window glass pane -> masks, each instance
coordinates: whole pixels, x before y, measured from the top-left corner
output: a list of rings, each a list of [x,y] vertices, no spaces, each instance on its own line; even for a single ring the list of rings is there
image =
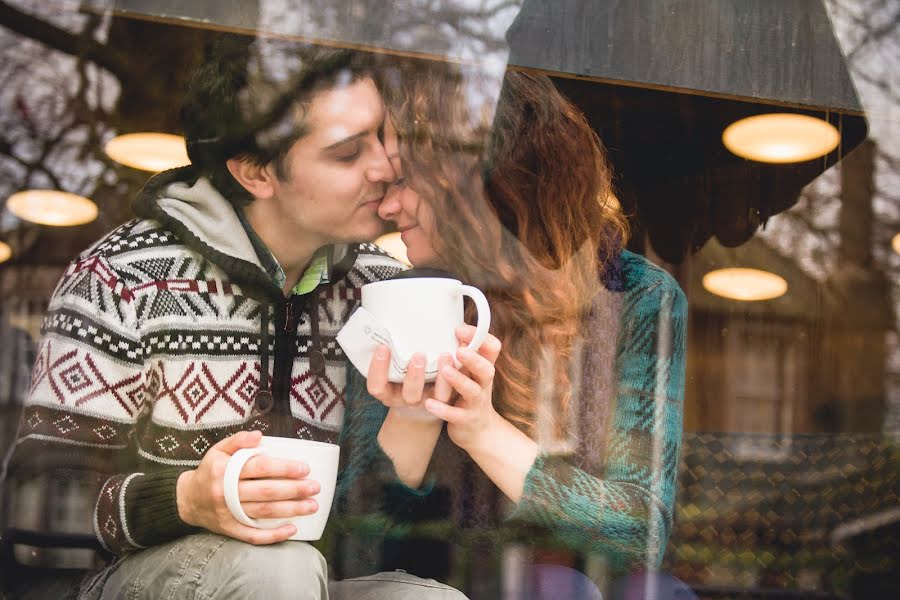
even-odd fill
[[[896,596],[900,401],[900,341],[896,329],[900,252],[898,89],[900,42],[897,5],[879,0],[647,0],[640,2],[505,0],[280,0],[171,2],[167,0],[2,1],[0,14],[0,447],[4,453],[0,507],[2,594],[62,597],[85,572],[126,554],[122,575],[156,551],[227,558],[235,539],[248,567],[234,574],[263,585],[319,576],[336,598],[355,585],[371,585],[388,598],[432,578],[473,598],[787,597],[864,598]],[[241,596],[215,559],[202,583]],[[252,519],[310,514],[276,533],[252,526]],[[288,452],[304,465],[284,461],[279,438],[317,442]],[[236,468],[240,449],[260,445],[268,455]],[[340,446],[339,459],[316,458],[326,444]]]

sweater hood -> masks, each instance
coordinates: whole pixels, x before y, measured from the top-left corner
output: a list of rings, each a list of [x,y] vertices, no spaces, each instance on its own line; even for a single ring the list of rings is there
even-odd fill
[[[133,202],[132,208],[136,216],[157,221],[171,231],[184,243],[222,268],[235,280],[261,287],[274,297],[281,298],[281,292],[266,272],[234,207],[211,183],[191,166],[187,166],[159,173],[149,180]],[[355,245],[340,245],[335,252],[339,259],[334,279],[342,277],[353,263],[356,256]]]

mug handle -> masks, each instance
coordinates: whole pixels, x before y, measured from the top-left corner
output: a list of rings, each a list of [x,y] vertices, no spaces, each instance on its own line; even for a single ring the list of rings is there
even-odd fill
[[[265,447],[239,449],[231,456],[226,466],[223,482],[225,502],[229,510],[236,520],[245,525],[252,527],[264,529],[274,529],[291,521],[287,519],[280,522],[272,520],[261,521],[248,516],[243,509],[238,494],[238,485],[240,473],[248,460],[253,457],[266,451]]]
[[[483,342],[488,333],[491,321],[491,311],[487,299],[481,290],[475,287],[467,285],[461,285],[461,292],[464,296],[468,296],[474,301],[477,311],[477,316],[476,331],[472,339],[467,346],[470,350],[477,351]]]

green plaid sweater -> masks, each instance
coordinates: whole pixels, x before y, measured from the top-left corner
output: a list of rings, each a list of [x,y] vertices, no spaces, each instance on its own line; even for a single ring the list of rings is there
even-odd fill
[[[569,428],[569,451],[541,453],[527,475],[522,500],[513,507],[471,460],[442,433],[424,489],[415,491],[398,484],[391,464],[374,439],[387,411],[366,393],[362,377],[352,372],[348,391],[348,419],[342,433],[344,447],[351,453],[339,495],[339,504],[348,514],[377,512],[387,521],[386,536],[402,536],[411,521],[438,520],[451,527],[439,530],[452,541],[464,540],[467,532],[492,531],[495,546],[503,539],[540,540],[533,545],[555,545],[604,556],[614,572],[658,567],[672,526],[677,468],[681,444],[685,362],[686,298],[676,282],[664,271],[638,255],[625,251],[595,302],[575,346],[579,357],[573,370],[575,384]],[[355,557],[362,571],[378,560],[375,556]],[[376,552],[377,543],[354,549],[359,554]],[[354,576],[352,564],[342,576]]]

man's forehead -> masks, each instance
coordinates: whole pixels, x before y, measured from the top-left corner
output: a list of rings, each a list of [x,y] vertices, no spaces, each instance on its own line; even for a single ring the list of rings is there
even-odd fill
[[[313,98],[308,108],[306,119],[308,130],[308,136],[316,135],[326,141],[330,139],[335,142],[347,137],[382,126],[385,112],[384,103],[371,77],[366,76],[345,84],[335,86],[319,91]]]

